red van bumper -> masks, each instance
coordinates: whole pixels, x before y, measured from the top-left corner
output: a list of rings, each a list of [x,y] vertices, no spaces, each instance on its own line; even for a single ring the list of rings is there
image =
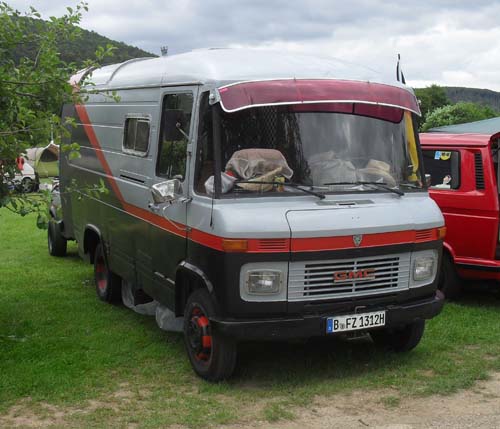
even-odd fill
[[[474,279],[495,280],[500,281],[500,260],[475,259],[467,258],[468,259],[455,260],[456,267],[460,276],[467,279]]]

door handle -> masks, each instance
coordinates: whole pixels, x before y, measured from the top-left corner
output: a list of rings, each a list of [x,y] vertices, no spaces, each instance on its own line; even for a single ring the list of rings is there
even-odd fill
[[[150,202],[148,205],[148,207],[151,211],[156,212],[158,212],[160,210],[160,206],[156,204]]]

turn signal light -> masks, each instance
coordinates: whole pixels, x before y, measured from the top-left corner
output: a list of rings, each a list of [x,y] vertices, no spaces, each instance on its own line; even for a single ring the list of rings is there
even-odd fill
[[[446,226],[444,226],[437,229],[438,235],[438,239],[444,239],[446,235],[446,230],[447,230]]]
[[[222,242],[222,247],[224,251],[229,252],[246,252],[248,248],[248,240],[242,239],[223,239]]]

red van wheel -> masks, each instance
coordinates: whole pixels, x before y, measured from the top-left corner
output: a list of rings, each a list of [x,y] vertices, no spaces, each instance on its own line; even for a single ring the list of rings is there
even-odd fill
[[[214,330],[209,318],[216,315],[215,306],[212,299],[209,294],[205,289],[198,289],[191,294],[187,301],[184,314],[184,340],[187,353],[194,371],[201,377],[209,381],[219,381],[227,378],[231,376],[235,368],[237,352],[235,340],[226,337]]]
[[[439,274],[438,289],[442,291],[446,299],[452,300],[456,298],[460,295],[461,291],[461,286],[460,279],[457,272],[452,259],[448,254],[443,255],[442,262]]]
[[[94,276],[97,296],[103,301],[111,303],[118,303],[121,298],[121,278],[110,270],[104,253],[104,249],[102,243],[99,243],[95,249],[94,260]]]

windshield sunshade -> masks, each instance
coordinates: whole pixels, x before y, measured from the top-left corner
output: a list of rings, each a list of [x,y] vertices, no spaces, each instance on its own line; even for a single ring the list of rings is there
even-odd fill
[[[343,108],[348,109],[355,104],[384,106],[407,110],[420,115],[420,111],[416,97],[406,89],[384,84],[356,81],[315,79],[307,80],[286,79],[280,80],[245,82],[223,86],[218,89],[222,109],[227,112],[233,112],[253,107],[286,104],[335,103],[348,104]]]

